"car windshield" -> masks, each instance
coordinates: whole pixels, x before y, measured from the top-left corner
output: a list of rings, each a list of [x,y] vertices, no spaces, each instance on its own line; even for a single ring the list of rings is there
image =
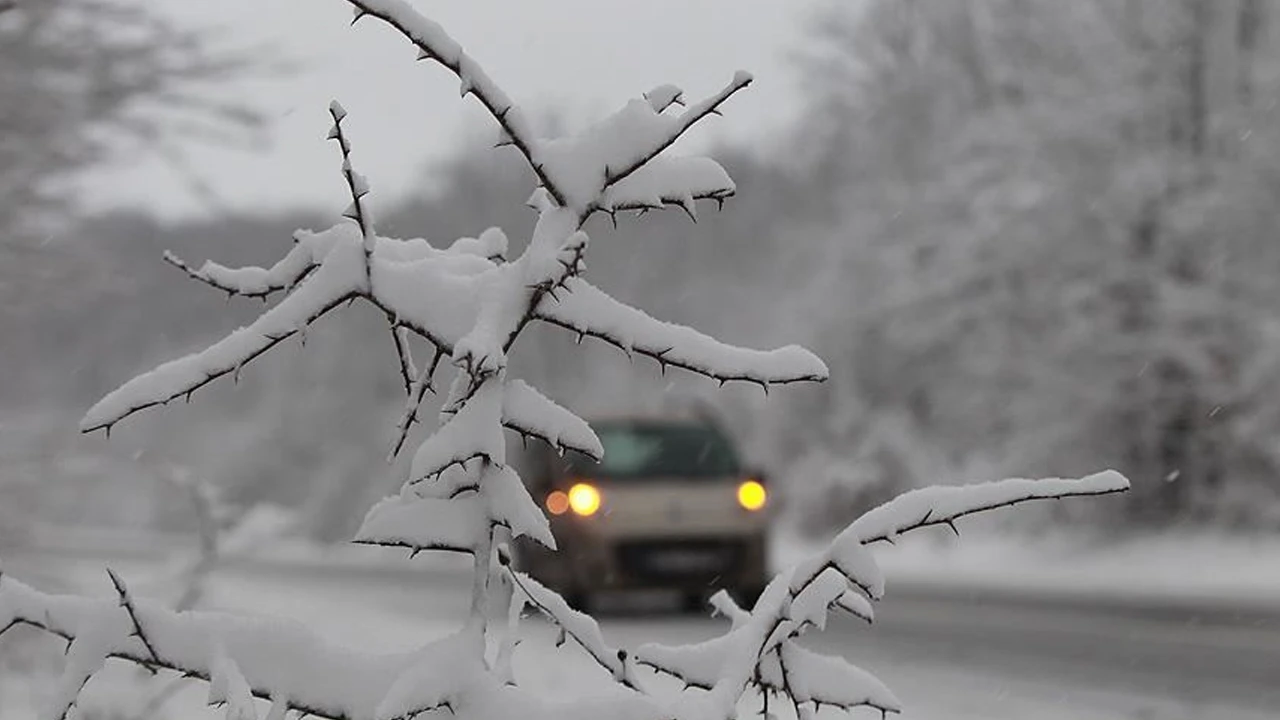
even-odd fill
[[[633,479],[655,477],[684,478],[711,478],[737,474],[739,470],[738,459],[729,441],[713,427],[693,424],[652,423],[596,424],[595,429],[604,449],[604,459],[598,464],[585,456],[571,453],[568,457],[570,470],[573,474],[614,479]]]

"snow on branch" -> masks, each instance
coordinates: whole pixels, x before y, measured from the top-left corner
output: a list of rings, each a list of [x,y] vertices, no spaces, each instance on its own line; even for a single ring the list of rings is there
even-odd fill
[[[968,515],[1036,500],[1105,495],[1128,491],[1130,482],[1122,475],[1112,469],[1077,479],[1009,479],[991,482],[958,486],[932,487],[909,491],[862,515],[837,538],[836,544],[855,540],[862,544],[893,541],[899,535],[923,527],[942,525],[954,528],[953,521]]]
[[[588,243],[588,235],[579,229],[580,220],[566,209],[553,208],[542,213],[535,226],[531,240],[525,251],[513,262],[499,267],[490,276],[471,329],[454,345],[452,363],[461,368],[477,382],[504,369],[507,362],[507,351],[531,318],[542,297],[553,296],[583,268],[582,258]]]
[[[488,520],[492,523],[510,530],[513,537],[526,536],[554,551],[556,545],[547,517],[533,500],[519,475],[511,467],[499,466],[487,466],[479,484],[479,492],[486,502],[488,510]]]
[[[732,621],[728,633],[704,643],[672,647],[646,644],[633,655],[607,645],[594,619],[570,608],[561,596],[511,568],[506,543],[521,535],[554,550],[550,522],[506,459],[506,429],[599,459],[604,448],[587,423],[525,383],[507,378],[508,354],[521,332],[537,319],[648,357],[713,379],[752,382],[761,386],[827,379],[828,369],[819,358],[797,345],[762,351],[731,346],[688,327],[665,323],[614,299],[581,278],[588,238],[582,227],[591,213],[679,206],[696,220],[696,200],[723,201],[737,190],[722,166],[708,158],[661,157],[683,133],[752,81],[741,71],[719,92],[677,114],[665,112],[684,103],[679,87],[661,85],[574,137],[540,141],[512,102],[445,31],[401,0],[348,0],[360,17],[378,17],[415,43],[422,58],[447,66],[498,121],[508,141],[520,149],[542,183],[529,202],[540,214],[527,246],[509,263],[507,237],[496,227],[438,250],[425,240],[377,237],[365,204],[369,184],[353,170],[340,104],[329,107],[351,203],[344,222],[324,232],[295,234],[296,246],[271,268],[228,268],[208,262],[197,270],[170,254],[165,259],[199,281],[234,295],[261,297],[284,290],[281,302],[203,351],[163,364],[104,397],[84,417],[81,430],[107,429],[131,413],[183,396],[241,367],[344,302],[362,298],[381,310],[390,329],[407,398],[392,457],[399,452],[444,356],[458,369],[435,430],[418,446],[400,492],[368,510],[354,543],[466,553],[474,557],[470,613],[461,631],[404,655],[369,655],[336,650],[297,625],[197,612],[177,613],[134,600],[118,575],[111,575],[118,602],[45,595],[0,575],[0,619],[5,628],[27,624],[69,639],[67,669],[54,697],[60,717],[70,711],[82,687],[110,657],[210,682],[210,697],[238,718],[256,717],[255,702],[270,702],[271,719],[291,711],[339,720],[407,720],[443,710],[462,720],[520,717],[530,720],[733,720],[744,693],[753,688],[789,699],[799,716],[811,719],[823,706],[898,711],[901,704],[878,679],[839,658],[822,656],[796,644],[802,633],[826,627],[829,612],[839,609],[871,622],[886,582],[868,546],[923,526],[948,525],[969,514],[1031,500],[1122,492],[1129,482],[1113,471],[1076,480],[1014,481],[913,491],[863,515],[824,549],[772,579],[749,612],[718,593],[712,605]],[[500,637],[497,661],[489,664],[490,615],[504,605],[509,636],[526,605],[534,605],[610,673],[617,685],[614,696],[546,702],[515,686],[510,670],[516,638]],[[704,689],[662,706],[645,695],[635,672],[640,663]],[[434,360],[420,368],[411,353],[410,334],[434,346]]]
[[[597,210],[614,211],[623,207],[622,202],[633,198],[672,197],[672,202],[682,204],[686,196],[722,198],[732,193],[732,184],[722,170],[716,182],[707,183],[707,159],[693,165],[671,162],[663,164],[651,172],[647,181],[641,181],[630,191],[623,189],[611,200],[605,192],[624,181],[656,158],[697,122],[715,112],[731,96],[751,83],[750,73],[739,71],[725,87],[712,96],[689,107],[678,116],[664,115],[657,107],[665,108],[672,103],[654,102],[664,100],[671,91],[654,93],[651,98],[635,98],[618,111],[575,135],[541,142],[541,156],[561,182],[569,207],[579,211],[583,218]]]
[[[503,381],[495,376],[485,381],[436,432],[427,438],[415,453],[411,468],[411,483],[421,482],[435,477],[451,466],[464,464],[478,458],[490,463],[501,463],[505,453],[505,440],[502,434]]]
[[[419,378],[410,354],[406,331],[419,335],[441,351],[451,353],[454,344],[474,326],[483,297],[489,292],[503,267],[490,259],[506,250],[506,236],[493,227],[477,238],[462,238],[446,250],[438,250],[422,239],[404,240],[376,236],[371,256],[364,255],[368,239],[355,224],[342,223],[320,233],[296,232],[295,247],[270,270],[256,267],[231,269],[208,262],[196,271],[171,254],[168,260],[200,280],[232,294],[262,297],[283,288],[288,295],[247,327],[242,328],[202,351],[170,362],[137,377],[99,401],[81,421],[82,432],[106,429],[133,413],[188,395],[212,380],[238,371],[250,361],[344,302],[362,297],[378,307],[388,319],[411,403],[396,446],[402,443],[423,396],[431,388],[431,375]],[[427,367],[433,373],[439,361]]]
[[[279,304],[267,311],[249,326],[240,328],[205,350],[166,363],[133,379],[103,398],[88,411],[80,423],[83,432],[107,429],[123,418],[140,410],[187,396],[217,378],[239,371],[244,365],[344,302],[361,294],[366,288],[363,259],[357,245],[355,253],[349,252],[350,246],[339,246],[332,251],[321,266]]]
[[[761,665],[761,685],[768,691],[785,692],[794,704],[813,703],[816,708],[826,705],[846,710],[862,707],[871,707],[885,714],[902,712],[902,703],[886,685],[873,675],[839,657],[820,654],[793,643],[787,643],[775,653],[769,654]]]
[[[353,541],[357,544],[404,548],[410,550],[412,556],[424,551],[440,551],[466,553],[474,553],[478,541],[476,529],[487,525],[487,512],[481,499],[474,495],[463,497],[420,497],[402,494],[385,499],[374,505],[367,514]]]
[[[627,210],[650,211],[673,205],[679,207],[693,220],[697,219],[695,200],[713,200],[719,206],[736,192],[736,185],[720,164],[710,158],[658,156],[620,182],[606,189],[598,205],[616,219],[616,212]]]
[[[573,413],[547,398],[526,382],[519,380],[511,380],[505,385],[503,403],[503,422],[507,428],[519,433],[524,437],[534,437],[561,451],[572,450],[598,461],[603,455],[603,447],[598,437],[586,422]]]
[[[504,563],[508,576],[528,602],[559,627],[566,636],[571,638],[594,660],[610,673],[614,680],[633,690],[641,690],[635,672],[635,662],[625,651],[611,647],[605,641],[598,624],[590,615],[571,608],[563,597],[526,574],[512,569]]]
[[[568,206],[568,201],[555,177],[544,164],[539,155],[539,148],[534,132],[519,109],[506,94],[439,24],[425,17],[402,0],[348,0],[356,9],[356,17],[353,23],[366,16],[376,17],[390,25],[411,41],[419,49],[419,59],[436,61],[454,73],[461,82],[460,95],[473,94],[498,122],[506,138],[522,153],[544,187],[560,206]]]
[[[184,272],[190,277],[231,295],[264,299],[276,292],[288,290],[299,282],[318,265],[322,257],[317,257],[313,244],[306,242],[297,242],[288,254],[270,268],[253,267],[231,268],[207,260],[199,269],[192,267],[172,252],[166,251],[163,256],[164,261]]]
[[[357,224],[361,232],[367,272],[370,258],[373,252],[376,237],[371,214],[364,201],[370,190],[368,183],[365,177],[354,170],[352,163],[352,148],[342,125],[348,113],[339,102],[333,101],[330,105],[329,111],[333,122],[328,138],[338,143],[343,160],[342,173],[352,199],[351,205],[342,215]]]
[[[120,659],[145,667],[176,672],[203,681],[217,680],[215,687],[223,692],[216,700],[251,703],[253,699],[287,698],[287,709],[333,720],[375,720],[377,704],[414,655],[410,654],[371,655],[343,649],[320,640],[306,627],[291,621],[195,611],[178,612],[130,598],[127,605],[112,600],[45,594],[5,575],[0,580],[0,634],[22,624],[71,640],[66,669],[55,700],[55,717],[64,718],[82,687],[109,659]],[[251,697],[233,697],[246,691]]]
[[[824,628],[828,611],[836,607],[871,622],[873,615],[870,601],[883,597],[885,581],[877,563],[865,546],[927,525],[948,524],[966,515],[1031,500],[1101,495],[1127,490],[1128,480],[1111,470],[1080,479],[1010,480],[966,486],[929,488],[908,493],[862,515],[823,550],[775,577],[748,614],[723,596],[715,603],[734,623],[727,634],[701,644],[673,646],[646,644],[636,650],[637,661],[708,692],[686,701],[697,705],[701,717],[730,720],[743,689],[754,684],[787,697],[799,708],[806,703],[846,708],[867,705],[885,712],[898,711],[900,703],[878,679],[838,658],[821,656],[797,645],[795,640],[806,628]]]
[[[565,292],[543,298],[536,313],[538,319],[570,330],[581,336],[597,337],[629,353],[634,352],[655,359],[664,370],[668,366],[677,367],[725,382],[733,380],[752,382],[767,389],[772,384],[824,380],[829,373],[825,364],[810,352],[797,346],[789,346],[769,351],[750,350],[725,344],[688,327],[662,322],[637,309],[620,302],[582,279],[570,278],[565,283]]]
[[[415,383],[419,382],[420,374],[415,362],[409,342],[409,330],[403,326],[392,324],[390,328],[398,360],[400,376],[407,398],[415,398]],[[429,384],[429,378],[423,377],[421,383],[424,393]]]

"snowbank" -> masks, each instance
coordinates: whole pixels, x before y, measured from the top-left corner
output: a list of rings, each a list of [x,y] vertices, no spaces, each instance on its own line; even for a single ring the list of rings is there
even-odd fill
[[[896,590],[951,592],[987,591],[1041,598],[1150,605],[1175,605],[1280,613],[1280,535],[1237,536],[1205,533],[1168,533],[1132,539],[1107,539],[1105,543],[1082,536],[1060,533],[1035,539],[1014,535],[962,531],[962,539],[938,533],[904,539],[894,546],[877,545],[873,550],[885,573],[889,596]],[[775,548],[775,564],[794,562],[817,545],[780,532]]]

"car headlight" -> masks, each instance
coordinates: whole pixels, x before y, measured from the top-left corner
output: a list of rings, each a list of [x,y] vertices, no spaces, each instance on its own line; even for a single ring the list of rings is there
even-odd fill
[[[599,491],[589,483],[579,482],[571,487],[568,493],[568,503],[573,512],[580,516],[587,517],[596,513],[601,505],[601,496]]]
[[[749,511],[757,511],[763,508],[767,502],[767,492],[764,486],[759,481],[753,480],[746,480],[739,485],[737,489],[737,499],[740,506]]]

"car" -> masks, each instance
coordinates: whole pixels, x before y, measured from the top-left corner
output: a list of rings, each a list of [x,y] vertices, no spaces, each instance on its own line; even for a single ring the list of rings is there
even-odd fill
[[[599,592],[657,589],[678,592],[686,609],[700,608],[713,591],[724,587],[740,603],[752,604],[767,582],[768,492],[763,474],[746,470],[731,437],[712,421],[700,417],[630,416],[599,419],[591,423],[605,450],[600,462],[570,450],[562,456],[544,445],[531,445],[524,454],[521,472],[532,495],[546,510],[559,548],[553,552],[521,537],[512,547],[516,566],[566,597],[572,605],[584,610]]]

